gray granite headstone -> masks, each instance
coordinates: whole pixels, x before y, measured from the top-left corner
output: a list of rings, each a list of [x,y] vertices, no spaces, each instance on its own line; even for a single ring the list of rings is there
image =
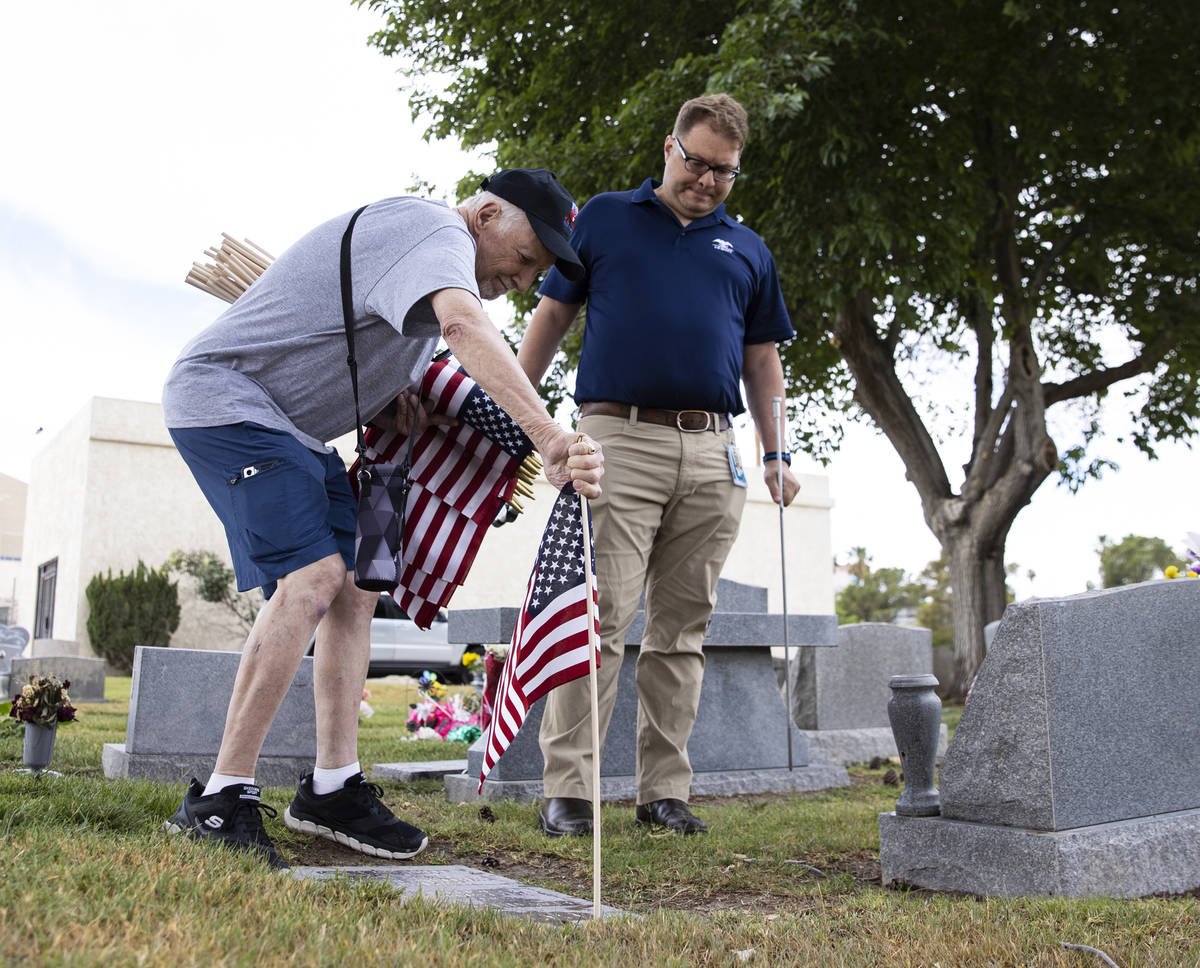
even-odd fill
[[[593,901],[521,883],[499,875],[460,865],[442,865],[430,866],[399,865],[395,866],[331,867],[295,867],[290,870],[291,876],[304,881],[338,881],[385,884],[397,891],[398,902],[402,903],[419,896],[435,903],[473,908],[489,908],[502,914],[537,922],[555,924],[589,920],[595,911]],[[626,913],[601,903],[600,917],[611,917]]]
[[[976,893],[1134,896],[1200,888],[1200,715],[1200,650],[1194,647],[1200,607],[1200,580],[1157,581],[1059,598],[1009,604],[982,666],[940,771],[941,818],[880,817],[883,882],[897,881]]]
[[[1009,606],[979,674],[943,766],[942,807],[944,817],[1054,831],[1200,806],[1200,650],[1193,647],[1200,608],[1200,581],[1150,582],[1057,599],[1034,600]]]
[[[888,683],[891,676],[928,674],[932,672],[932,646],[930,630],[880,623],[865,623],[838,626],[836,649],[800,648],[794,662],[792,688],[793,720],[804,730],[889,728],[887,705],[891,695]]]
[[[173,781],[195,775],[204,779],[212,770],[220,744],[230,697],[241,656],[235,652],[143,647],[135,648],[130,706],[125,744],[105,744],[103,756],[105,775]],[[289,786],[312,768],[316,752],[315,713],[313,691],[313,658],[304,658],[264,741],[255,776],[261,786]]]
[[[768,591],[765,587],[746,584],[726,579],[720,577],[717,588],[717,600],[714,611],[729,613],[764,613],[768,611]]]
[[[785,705],[780,701],[770,647],[783,644],[783,616],[766,613],[766,589],[722,580],[718,584],[718,608],[730,604],[754,610],[745,612],[713,611],[704,642],[705,668],[697,718],[687,749],[693,770],[693,792],[729,793],[837,786],[849,782],[843,768],[819,764],[777,783],[772,771],[787,771],[790,729],[793,768],[810,767],[804,736],[788,723]],[[633,796],[628,787],[636,770],[635,742],[637,713],[636,666],[644,621],[641,613],[628,633],[613,713],[601,758],[602,798]],[[489,786],[497,789],[504,783],[525,784],[512,795],[524,798],[539,795],[543,764],[538,738],[545,699],[535,702],[516,737],[489,775]],[[475,644],[510,640],[518,609],[482,609],[449,612],[449,641]],[[836,638],[836,617],[831,615],[790,615],[787,626],[789,643],[831,646]],[[446,778],[448,794],[471,798],[478,783],[483,754],[482,739],[469,750],[467,776]],[[375,775],[385,776],[390,765],[375,766]]]
[[[0,626],[0,699],[6,699],[11,697],[10,683],[11,679],[11,663],[13,658],[20,656],[29,640],[29,632],[20,626]]]
[[[80,651],[79,641],[49,638],[34,638],[27,649],[28,657],[80,656]]]
[[[985,651],[990,648],[1000,624],[999,620],[985,623],[984,630]]]
[[[31,676],[53,676],[64,681],[70,681],[69,695],[74,702],[103,702],[106,671],[105,659],[74,656],[46,656],[42,657],[19,657],[12,660],[10,680],[14,687],[28,682]]]

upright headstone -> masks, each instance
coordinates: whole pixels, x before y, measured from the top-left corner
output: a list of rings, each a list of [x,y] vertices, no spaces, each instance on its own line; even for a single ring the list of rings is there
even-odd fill
[[[194,776],[204,780],[213,771],[240,657],[236,652],[143,647],[136,647],[125,744],[105,744],[102,757],[105,776],[174,782]],[[256,770],[256,779],[261,786],[292,786],[313,767],[316,751],[315,713],[313,691],[313,658],[305,657],[268,732]]]
[[[34,638],[28,648],[28,656],[40,658],[44,657],[75,656],[80,656],[80,647],[78,641],[52,638]]]
[[[105,702],[104,692],[106,671],[106,661],[100,658],[85,658],[77,656],[47,656],[43,657],[20,657],[12,659],[11,682],[15,685],[25,683],[33,676],[53,676],[62,681],[70,681],[69,695],[74,702]]]
[[[29,632],[24,628],[17,626],[0,625],[0,698],[10,698],[11,664],[13,658],[20,656],[29,640]]]
[[[1200,888],[1200,677],[1200,650],[1194,649],[1196,616],[1200,614],[1200,580],[1162,580],[1055,599],[1032,600],[1007,607],[940,770],[942,817],[917,818],[883,814],[880,819],[882,879],[943,889],[1000,895],[1135,896]]]
[[[801,732],[789,726],[786,708],[779,698],[770,647],[783,643],[783,616],[768,614],[766,589],[723,580],[718,583],[718,601],[704,640],[705,670],[697,718],[687,750],[694,772],[693,795],[808,790],[847,785],[850,780],[842,767],[810,759]],[[645,617],[639,614],[626,636],[626,651],[619,675],[617,697],[601,760],[601,799],[626,799],[635,796],[637,698],[635,672]],[[514,741],[489,775],[482,798],[530,800],[541,797],[543,760],[538,742],[544,698],[533,705]],[[517,609],[483,609],[450,612],[450,641],[477,644],[510,639]],[[835,616],[792,615],[788,620],[789,642],[832,645],[837,627]],[[484,746],[481,739],[469,751],[467,773],[445,777],[448,798],[459,801],[476,799]],[[374,776],[400,775],[403,764],[375,764]],[[792,743],[792,769],[788,770],[787,747],[790,728]],[[745,611],[723,611],[728,605]]]
[[[874,758],[898,755],[888,718],[887,706],[892,694],[888,686],[890,677],[932,674],[933,659],[930,630],[879,623],[839,625],[836,649],[800,648],[793,664],[791,697],[793,722],[801,729],[813,757],[836,763],[867,762]],[[938,750],[944,752],[948,735],[942,726]]]

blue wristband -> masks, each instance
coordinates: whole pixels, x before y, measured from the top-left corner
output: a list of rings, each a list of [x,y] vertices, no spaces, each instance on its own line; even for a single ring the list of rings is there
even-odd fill
[[[769,452],[764,454],[763,459],[763,464],[776,460],[781,460],[790,467],[792,460],[791,454],[787,452]]]

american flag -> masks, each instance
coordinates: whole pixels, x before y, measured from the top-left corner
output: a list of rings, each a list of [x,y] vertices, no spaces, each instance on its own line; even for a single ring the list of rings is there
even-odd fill
[[[460,419],[454,427],[429,426],[414,443],[410,493],[406,513],[400,583],[394,594],[406,613],[420,627],[427,628],[465,579],[485,534],[502,503],[513,496],[518,465],[533,450],[532,443],[519,427],[451,357],[435,360],[423,377],[420,396],[436,412]],[[393,463],[403,459],[407,436],[370,427],[366,436],[366,461],[374,463]],[[356,486],[358,461],[350,469],[350,481]]]
[[[589,673],[589,649],[600,640],[597,620],[589,637],[587,597],[590,593],[594,611],[598,597],[595,581],[595,563],[590,524],[585,535],[580,498],[569,482],[559,494],[540,544],[523,605],[503,669],[490,724],[487,729],[479,790],[488,774],[515,737],[532,704],[555,687]],[[587,587],[584,554],[591,560],[592,585]]]

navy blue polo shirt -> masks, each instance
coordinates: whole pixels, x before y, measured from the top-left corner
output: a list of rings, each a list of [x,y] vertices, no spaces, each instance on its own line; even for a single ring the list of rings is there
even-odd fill
[[[586,321],[574,396],[577,403],[604,400],[665,409],[696,409],[737,414],[744,410],[740,389],[744,345],[785,340],[794,336],[770,251],[758,235],[727,215],[722,204],[713,214],[684,226],[654,192],[659,182],[649,178],[636,190],[595,195],[579,213],[571,240],[586,270],[585,278],[574,284],[552,268],[539,292],[567,304],[587,303]]]

